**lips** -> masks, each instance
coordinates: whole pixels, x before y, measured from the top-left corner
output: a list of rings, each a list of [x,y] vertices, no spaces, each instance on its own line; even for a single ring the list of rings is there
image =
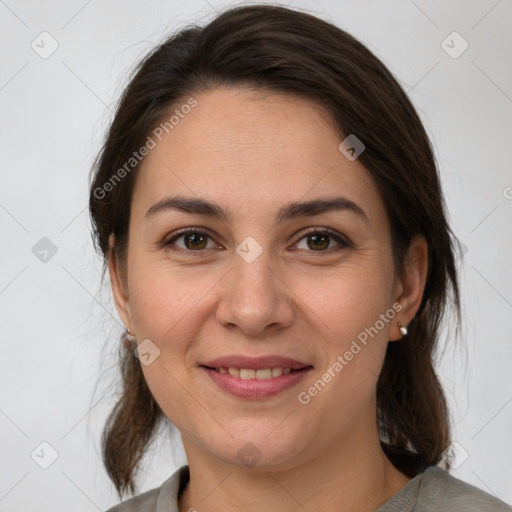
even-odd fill
[[[212,380],[219,387],[224,391],[239,398],[250,399],[261,399],[271,397],[295,386],[312,370],[313,366],[294,359],[278,356],[267,356],[253,357],[230,355],[207,361],[199,366]]]

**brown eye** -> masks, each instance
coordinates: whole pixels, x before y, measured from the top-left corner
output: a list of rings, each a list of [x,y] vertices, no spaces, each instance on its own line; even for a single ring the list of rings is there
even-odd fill
[[[327,249],[329,245],[330,239],[329,235],[323,234],[315,234],[306,236],[308,246],[312,249]]]
[[[311,231],[301,238],[297,244],[297,249],[304,249],[315,252],[326,252],[327,249],[333,248],[332,241],[336,241],[337,246],[333,247],[339,249],[350,245],[338,235],[328,230],[317,230],[315,231]],[[302,247],[299,245],[302,243]]]
[[[207,242],[207,236],[197,233],[193,233],[191,234],[187,234],[183,236],[184,240],[185,247],[188,249],[202,249],[206,248]]]
[[[164,243],[164,246],[176,245],[180,249],[185,251],[196,252],[212,247],[216,247],[216,245],[208,234],[200,231],[190,230],[188,231],[182,232]],[[181,239],[183,240],[182,245],[176,242]],[[208,246],[208,241],[212,240],[212,245]]]

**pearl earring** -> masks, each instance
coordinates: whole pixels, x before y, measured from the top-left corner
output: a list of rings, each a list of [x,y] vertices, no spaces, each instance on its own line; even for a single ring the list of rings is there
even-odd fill
[[[404,325],[403,326],[401,322],[398,322],[399,329],[402,335],[405,336],[408,334],[408,327]]]

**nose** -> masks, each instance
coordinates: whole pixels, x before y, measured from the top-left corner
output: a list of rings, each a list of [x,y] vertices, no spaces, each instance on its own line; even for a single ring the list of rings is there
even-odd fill
[[[254,261],[247,261],[236,253],[233,259],[233,267],[223,280],[222,293],[217,307],[216,318],[223,326],[232,330],[238,328],[245,334],[255,336],[264,334],[290,326],[294,319],[293,294],[278,264],[269,257],[268,251],[264,250]]]

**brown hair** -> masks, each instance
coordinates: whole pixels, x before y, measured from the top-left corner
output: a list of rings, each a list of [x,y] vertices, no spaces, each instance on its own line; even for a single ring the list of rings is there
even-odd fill
[[[120,263],[125,262],[131,197],[138,166],[116,177],[135,151],[142,146],[153,129],[185,98],[219,86],[237,87],[246,86],[302,96],[315,100],[331,113],[341,134],[355,134],[367,147],[358,158],[372,175],[382,195],[390,220],[392,245],[397,271],[401,272],[405,250],[414,234],[422,234],[428,242],[428,273],[422,303],[405,340],[389,343],[377,390],[379,428],[384,451],[398,469],[411,477],[440,461],[450,441],[450,428],[445,397],[433,365],[442,319],[451,293],[456,312],[460,318],[459,292],[454,254],[455,240],[448,226],[438,172],[428,136],[410,100],[385,65],[363,45],[345,31],[312,15],[278,6],[254,5],[228,9],[203,27],[187,27],[160,44],[139,63],[118,104],[115,116],[93,169],[90,191],[90,209],[95,247],[104,257],[103,279],[109,256],[108,236],[113,233],[116,239],[115,256]],[[108,419],[102,437],[104,465],[120,496],[128,489],[134,494],[134,476],[139,462],[154,435],[156,426],[163,414],[151,395],[133,351],[120,343],[123,394]]]

